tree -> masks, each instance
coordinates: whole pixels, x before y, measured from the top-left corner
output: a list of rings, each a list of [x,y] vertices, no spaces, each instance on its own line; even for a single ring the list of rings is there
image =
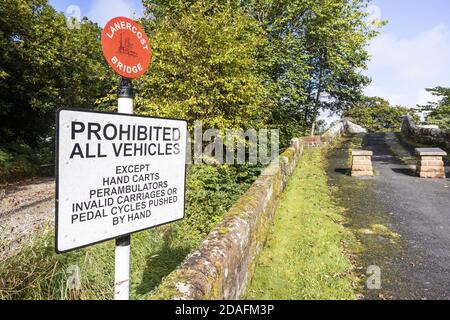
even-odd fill
[[[441,97],[438,102],[431,102],[425,106],[421,106],[421,109],[427,113],[426,120],[427,123],[437,125],[443,128],[450,129],[450,88],[440,87],[434,87],[436,88],[425,89],[430,92],[435,96]]]
[[[341,112],[363,98],[362,89],[370,83],[369,79],[361,73],[366,68],[369,57],[366,47],[369,41],[377,35],[377,27],[384,25],[384,21],[366,21],[367,14],[366,9],[368,2],[364,0],[348,1],[325,0],[317,3],[313,11],[315,16],[307,27],[306,32],[309,72],[309,80],[306,85],[308,96],[305,106],[305,120],[309,125],[313,125],[321,109]]]
[[[111,87],[111,73],[102,56],[100,42],[100,28],[86,19],[80,24],[80,28],[69,29],[64,14],[58,13],[44,0],[3,0],[0,11],[0,143],[22,142],[34,147],[51,135],[54,124],[54,110],[60,107],[94,107],[97,99],[105,95]]]
[[[153,39],[154,63],[149,74],[136,83],[140,96],[137,100],[138,110],[147,114],[181,117],[189,120],[200,119],[209,126],[224,127],[265,125],[280,128],[282,141],[285,146],[292,136],[303,134],[315,121],[320,110],[327,109],[337,112],[341,111],[362,97],[361,90],[370,81],[361,74],[369,57],[365,49],[369,40],[376,35],[376,28],[382,23],[365,21],[367,0],[293,0],[233,0],[229,1],[171,0],[146,0],[147,18],[142,21]]]
[[[365,128],[372,132],[389,131],[396,131],[400,130],[403,116],[410,114],[416,121],[420,121],[417,115],[417,109],[413,109],[396,106],[391,106],[389,102],[379,97],[365,97],[362,101],[342,114],[344,117]]]
[[[188,120],[191,124],[196,120],[202,121],[204,128],[212,128],[261,127],[267,122],[267,98],[268,94],[261,75],[258,71],[257,50],[265,41],[255,21],[249,17],[239,5],[239,1],[178,1],[174,0],[156,1],[146,0],[144,4],[151,19],[143,19],[142,22],[152,39],[153,59],[151,70],[135,83],[139,94],[136,100],[136,108],[141,114],[180,118]]]
[[[272,90],[271,96],[275,98],[272,119],[275,123],[281,123],[288,127],[295,127],[304,133],[315,124],[320,110],[329,110],[340,113],[362,98],[362,88],[370,82],[362,73],[369,58],[366,48],[368,41],[377,35],[377,28],[384,24],[384,21],[367,21],[366,7],[369,1],[363,0],[346,1],[338,0],[323,0],[319,1],[299,0],[290,1],[248,0],[244,2],[248,11],[259,23],[268,38],[268,47],[263,49],[261,55],[262,64],[266,67]]]

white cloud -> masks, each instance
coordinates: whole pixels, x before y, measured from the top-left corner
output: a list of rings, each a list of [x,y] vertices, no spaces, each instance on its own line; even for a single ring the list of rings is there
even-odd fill
[[[376,83],[375,79],[373,79],[374,81],[366,88],[365,93],[368,96],[375,97],[381,97],[387,100],[393,105],[403,105],[404,101],[408,99],[408,95],[400,92],[395,89],[397,88],[393,88],[381,85],[380,86],[375,84]]]
[[[372,4],[367,7],[366,12],[368,13],[367,20],[370,21],[377,21],[382,19],[382,12],[380,7]]]
[[[123,16],[131,18],[135,18],[139,17],[141,10],[136,7],[136,2],[131,0],[93,0],[91,6],[87,15],[88,18],[96,22],[101,26],[103,26],[111,19],[118,16]]]
[[[424,89],[420,91],[417,97],[418,104],[421,105],[425,105],[429,103],[430,102],[438,102],[440,98],[431,94],[431,93]]]
[[[372,60],[369,64],[369,74],[374,82],[366,89],[366,95],[376,95],[386,98],[392,103],[411,107],[429,101],[432,97],[423,89],[440,85],[445,86],[450,86],[450,28],[445,25],[438,25],[433,28],[410,38],[401,38],[391,33],[383,34],[375,38],[369,47],[369,51],[372,56]]]

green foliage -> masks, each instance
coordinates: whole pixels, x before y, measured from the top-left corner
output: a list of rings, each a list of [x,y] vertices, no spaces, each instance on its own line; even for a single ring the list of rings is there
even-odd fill
[[[325,109],[340,112],[361,98],[361,90],[369,81],[361,73],[369,58],[366,49],[368,41],[377,34],[376,30],[383,22],[369,22],[365,11],[368,1],[316,0],[233,0],[229,1],[175,0],[143,0],[147,15],[140,21],[150,36],[153,48],[153,63],[149,73],[134,82],[137,91],[136,108],[139,114],[187,119],[192,126],[193,120],[201,120],[205,128],[281,128],[281,147],[286,147],[292,137],[305,134],[315,121],[320,110]],[[55,11],[46,0],[3,0],[0,11],[0,144],[13,142],[26,144],[35,149],[54,133],[54,110],[59,107],[82,107],[115,110],[117,78],[103,59],[100,46],[100,27],[84,18],[80,28],[69,29],[63,14]]]
[[[40,171],[39,165],[48,159],[46,157],[48,150],[37,150],[30,148],[27,144],[10,143],[0,147],[0,184],[11,180],[31,176],[38,174]]]
[[[373,132],[388,131],[399,131],[401,127],[402,117],[409,114],[418,122],[420,118],[416,115],[418,110],[397,106],[391,106],[388,101],[378,97],[366,97],[363,101],[352,108],[344,112],[343,116],[349,119],[355,123]]]
[[[149,73],[134,82],[138,95],[135,101],[137,112],[144,115],[180,118],[188,120],[191,126],[195,120],[203,121],[203,128],[252,128],[268,127],[281,128],[281,141],[284,147],[294,135],[304,134],[315,121],[319,110],[328,109],[338,112],[359,100],[361,89],[369,80],[360,74],[369,58],[365,48],[379,24],[366,23],[365,0],[344,1],[340,0],[248,0],[212,1],[192,0],[143,0],[148,15],[140,21],[151,38],[153,49],[153,63]],[[0,144],[4,146],[0,152],[0,170],[14,172],[22,170],[37,158],[49,160],[36,154],[42,145],[48,146],[48,139],[54,129],[54,110],[59,107],[86,107],[112,110],[116,104],[115,90],[117,81],[103,59],[100,46],[100,27],[85,19],[79,29],[68,29],[63,14],[57,12],[43,0],[3,0],[0,10]],[[244,192],[259,173],[259,167],[235,166],[200,166],[190,167],[187,188],[186,220],[135,235],[132,243],[133,297],[137,297],[154,289],[208,233],[237,198]],[[109,242],[62,256],[53,254],[52,234],[39,239],[31,246],[0,265],[0,299],[103,299],[112,297],[113,244]],[[82,273],[82,292],[66,291],[67,268],[71,265],[79,265]],[[12,170],[13,161],[21,154],[25,156],[23,164]],[[20,150],[13,150],[13,144],[22,146]]]
[[[139,94],[138,103],[140,112],[145,114],[181,117],[190,120],[202,120],[206,127],[258,127],[262,125],[281,128],[281,141],[284,147],[293,136],[304,134],[315,120],[321,108],[339,112],[361,98],[361,90],[369,80],[359,72],[365,68],[369,57],[365,48],[369,40],[377,34],[376,29],[385,22],[367,22],[366,0],[351,1],[329,0],[320,2],[309,0],[283,1],[252,0],[242,1],[214,1],[186,0],[182,1],[168,0],[161,1],[145,0],[144,4],[151,19],[142,19],[153,41],[154,62],[151,72],[137,83]]]
[[[370,81],[361,74],[369,58],[366,48],[368,41],[377,34],[377,28],[385,23],[381,21],[367,21],[366,8],[368,1],[362,0],[351,1],[331,0],[318,1],[312,0],[280,1],[249,0],[244,2],[249,12],[260,24],[268,39],[268,45],[261,50],[261,65],[266,71],[274,107],[271,120],[276,125],[282,124],[282,141],[304,132],[312,126],[321,110],[331,110],[339,113],[353,103],[360,100],[362,88]]]
[[[143,114],[173,117],[185,119],[192,123],[196,120],[201,120],[205,128],[215,128],[219,129],[241,127],[260,127],[265,124],[268,112],[266,106],[267,91],[263,84],[263,79],[257,69],[257,48],[264,42],[256,23],[237,6],[226,5],[219,1],[143,1],[155,19],[142,20],[151,37],[154,56],[152,70],[135,84],[139,95],[136,101],[138,111]]]
[[[450,129],[450,88],[440,87],[429,89],[425,89],[430,92],[435,96],[441,97],[438,102],[431,102],[427,105],[422,107],[423,111],[427,112],[426,122],[429,124],[433,124],[446,129]]]
[[[193,248],[198,244],[221,219],[223,215],[239,197],[247,190],[250,185],[260,174],[260,168],[256,167],[238,166],[221,166],[195,165],[189,169],[189,178],[186,188],[187,206],[186,215],[186,219],[179,223],[173,230],[173,235],[175,239],[181,239],[185,243],[190,243]]]
[[[97,99],[106,94],[111,86],[109,79],[112,75],[102,57],[99,39],[100,27],[85,19],[78,29],[68,29],[64,14],[58,13],[44,0],[3,0],[0,9],[0,143],[22,142],[34,147],[50,136],[54,125],[54,110],[60,107],[93,107]]]

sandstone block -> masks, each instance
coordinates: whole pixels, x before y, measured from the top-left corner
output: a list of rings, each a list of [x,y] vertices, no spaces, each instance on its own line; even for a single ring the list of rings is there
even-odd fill
[[[418,166],[417,168],[418,172],[435,173],[445,173],[445,168],[442,166],[428,166],[424,167]]]
[[[370,165],[370,166],[372,165],[372,161],[370,160],[365,159],[361,160],[359,158],[357,159],[353,159],[353,165]]]
[[[442,157],[440,156],[422,156],[418,158],[420,159],[418,160],[423,161],[442,161]]]
[[[352,171],[351,175],[354,177],[360,177],[369,176],[373,176],[373,171],[371,170],[369,171]]]
[[[373,171],[373,169],[372,165],[353,165],[352,170],[353,171]]]
[[[356,150],[352,150],[352,176],[355,177],[369,176],[373,176],[372,157],[373,153],[372,151],[364,150],[360,150],[354,149]]]
[[[420,172],[419,174],[420,178],[424,178],[439,179],[445,179],[446,177],[445,172],[441,173],[425,172]]]
[[[416,148],[415,151],[418,156],[442,156],[447,156],[447,153],[443,150],[439,148]]]
[[[442,167],[444,166],[444,162],[441,160],[420,160],[419,162],[418,160],[418,165],[422,167],[433,166],[438,166]]]
[[[373,152],[368,150],[363,150],[355,149],[353,150],[352,151],[352,156],[370,156],[370,158],[373,154]]]

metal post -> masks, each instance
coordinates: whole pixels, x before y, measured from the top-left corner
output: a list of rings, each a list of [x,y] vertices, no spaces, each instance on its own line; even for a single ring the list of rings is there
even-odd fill
[[[129,235],[116,239],[115,258],[115,300],[129,300],[130,274],[130,235]]]
[[[130,274],[130,234],[116,239],[115,258],[115,300],[129,300]],[[122,78],[120,84],[118,94],[118,113],[129,114],[133,114],[133,104],[134,92],[132,86],[131,79]]]

